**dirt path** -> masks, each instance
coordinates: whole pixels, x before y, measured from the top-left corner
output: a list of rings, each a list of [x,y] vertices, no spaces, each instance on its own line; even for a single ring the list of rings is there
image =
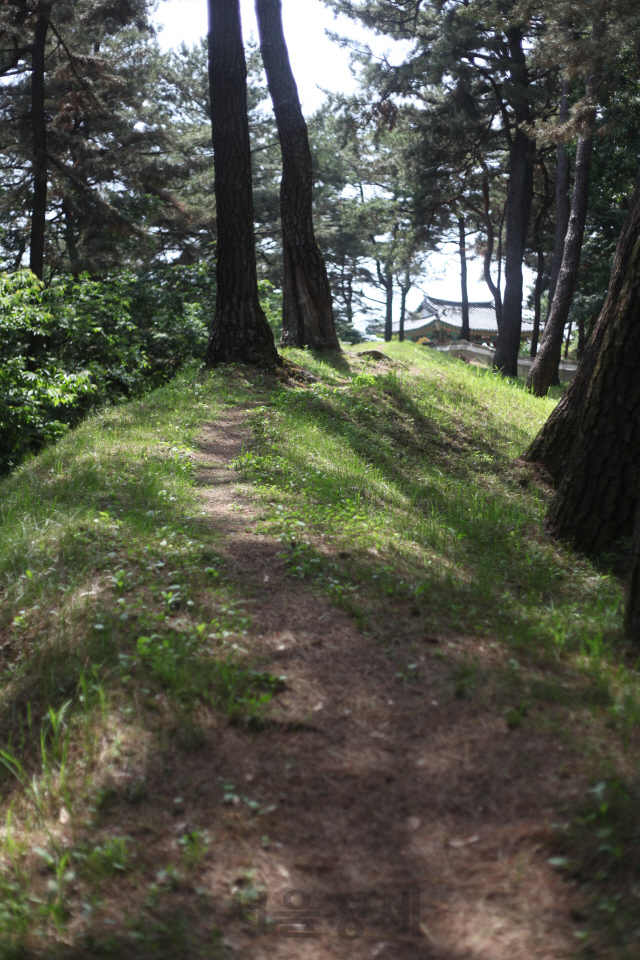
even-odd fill
[[[266,658],[269,671],[287,676],[287,689],[276,697],[270,727],[252,733],[212,719],[202,748],[189,752],[176,749],[169,767],[148,774],[149,795],[154,797],[155,844],[195,826],[210,833],[212,844],[183,895],[186,903],[196,890],[214,898],[216,922],[223,930],[224,954],[249,960],[341,957],[389,960],[513,960],[568,957],[575,949],[572,888],[548,863],[548,839],[566,759],[551,739],[520,730],[509,731],[499,713],[455,697],[448,671],[425,642],[425,681],[416,689],[395,679],[396,669],[379,644],[358,631],[352,619],[287,572],[280,543],[251,530],[260,510],[252,493],[227,466],[247,442],[246,412],[236,407],[207,429],[201,445],[201,495],[212,525],[224,538],[225,569],[242,588],[253,622],[246,646]],[[179,815],[171,818],[177,783],[180,787]]]

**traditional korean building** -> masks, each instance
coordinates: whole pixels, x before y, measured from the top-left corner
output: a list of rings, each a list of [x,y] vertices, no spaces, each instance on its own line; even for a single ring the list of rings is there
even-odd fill
[[[449,301],[426,296],[419,309],[406,317],[404,327],[406,339],[416,341],[423,338],[431,341],[444,342],[460,339],[462,324],[462,302]],[[495,346],[498,332],[494,301],[469,303],[470,342]],[[533,321],[523,318],[521,337],[523,341],[531,338],[533,330]],[[384,324],[376,323],[367,326],[367,332],[374,334],[384,334]],[[399,333],[399,321],[395,320],[393,326],[393,334]]]

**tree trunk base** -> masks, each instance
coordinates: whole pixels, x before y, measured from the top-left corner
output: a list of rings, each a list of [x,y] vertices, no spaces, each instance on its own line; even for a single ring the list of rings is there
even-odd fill
[[[205,358],[205,365],[211,368],[220,364],[243,363],[268,370],[274,370],[282,366],[282,361],[277,351],[272,331],[261,307],[246,307],[244,311],[225,309],[215,315],[211,330]]]
[[[513,348],[509,349],[506,345],[501,346],[500,341],[504,337],[499,337],[498,343],[494,357],[493,369],[506,376],[517,378],[518,374],[517,365],[518,349],[514,352]]]

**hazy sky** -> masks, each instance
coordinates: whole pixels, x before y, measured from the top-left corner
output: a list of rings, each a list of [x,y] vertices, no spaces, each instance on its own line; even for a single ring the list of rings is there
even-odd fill
[[[292,65],[305,113],[311,113],[322,103],[324,96],[319,87],[334,91],[348,92],[355,88],[355,81],[349,66],[349,52],[330,40],[325,33],[327,29],[370,44],[375,54],[389,53],[393,59],[393,44],[388,38],[378,37],[347,18],[336,18],[321,0],[283,0],[283,19]],[[174,47],[183,42],[191,45],[207,33],[207,0],[161,0],[155,20],[164,27],[158,39],[164,48]],[[450,254],[433,254],[429,260],[429,274],[420,281],[421,290],[445,299],[460,300],[459,262],[454,247],[449,246]],[[471,300],[490,301],[491,296],[482,277],[482,268],[479,259],[469,263],[468,291]],[[257,39],[254,0],[241,0],[244,36],[247,40],[252,33]],[[416,309],[423,293],[417,289],[411,293],[408,304],[410,309]]]
[[[322,103],[324,96],[317,85],[336,91],[352,90],[355,85],[349,66],[348,52],[331,42],[325,34],[327,28],[364,40],[370,40],[380,52],[389,48],[390,42],[371,33],[344,17],[336,19],[320,0],[283,0],[283,19],[292,64],[305,112],[311,112]],[[194,43],[207,32],[207,0],[162,0],[155,19],[165,27],[160,36],[160,42],[165,48],[175,46],[181,42]],[[248,39],[253,34],[257,39],[257,28],[253,0],[241,0],[244,37]]]

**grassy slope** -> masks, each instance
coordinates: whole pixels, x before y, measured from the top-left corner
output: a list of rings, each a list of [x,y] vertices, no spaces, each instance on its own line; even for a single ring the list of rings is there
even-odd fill
[[[114,766],[148,748],[149,717],[159,717],[185,738],[198,737],[193,711],[204,701],[236,721],[257,722],[277,682],[227,653],[231,641],[249,628],[238,589],[226,580],[219,538],[200,512],[191,453],[202,425],[227,406],[250,400],[254,443],[235,466],[262,503],[261,531],[282,541],[292,573],[345,608],[372,639],[385,645],[397,676],[415,676],[411,654],[427,641],[440,640],[436,653],[449,662],[458,694],[496,703],[509,725],[545,724],[583,751],[597,787],[569,812],[559,861],[583,879],[601,875],[594,896],[624,942],[631,920],[626,894],[633,889],[631,791],[621,777],[632,768],[640,709],[636,676],[621,638],[621,592],[617,579],[546,540],[540,528],[549,491],[516,459],[554,406],[484,371],[403,343],[384,348],[398,362],[385,367],[355,358],[353,350],[333,366],[295,350],[288,355],[320,378],[315,384],[295,388],[229,369],[205,375],[187,373],[142,401],[100,414],[2,482],[0,544],[3,800],[7,822],[0,879],[0,956],[28,941],[36,955],[73,936],[77,916],[109,896],[109,877],[137,869],[135,851],[119,836],[92,842],[91,832],[108,797],[103,785]],[[456,638],[483,638],[507,651],[496,666],[488,668],[467,644],[455,653]],[[401,654],[395,650],[397,622],[409,608],[417,625]],[[59,822],[72,822],[74,841],[70,848],[59,841]],[[133,780],[127,788],[133,803],[145,787]]]

